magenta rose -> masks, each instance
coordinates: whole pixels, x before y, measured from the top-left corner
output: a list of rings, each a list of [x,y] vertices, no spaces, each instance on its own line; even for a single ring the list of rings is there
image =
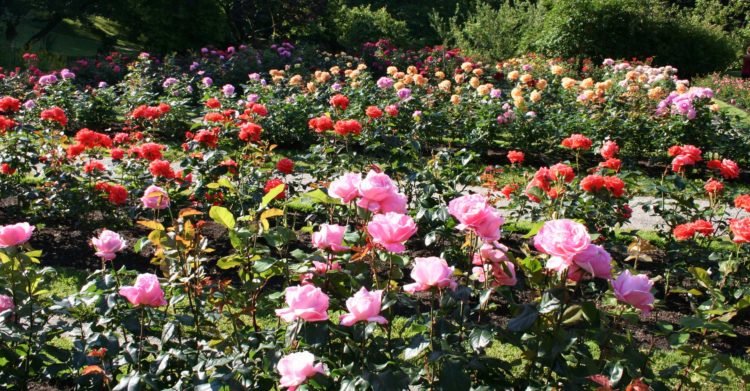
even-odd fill
[[[608,280],[611,279],[611,255],[602,247],[598,245],[592,244],[583,251],[575,255],[572,259],[572,264],[568,271],[568,278],[574,281],[579,281],[584,278],[589,277],[603,278]]]
[[[641,310],[645,314],[649,314],[653,307],[654,295],[650,292],[653,286],[653,282],[644,274],[632,275],[629,270],[624,270],[612,283],[615,295],[619,301],[629,304],[636,308]]]
[[[410,216],[393,212],[375,215],[367,226],[367,231],[373,237],[373,242],[381,245],[388,251],[396,253],[402,253],[405,249],[404,242],[406,241],[417,232],[417,227],[414,221]]]
[[[299,318],[309,322],[324,321],[328,319],[327,311],[329,306],[329,297],[319,288],[312,285],[296,286],[288,287],[285,292],[287,308],[279,309],[275,311],[277,316],[281,317],[285,322],[291,322]]]
[[[30,238],[35,228],[35,227],[26,222],[25,222],[8,225],[0,226],[0,248],[4,248],[16,246],[26,243]]]
[[[568,262],[577,254],[588,248],[590,241],[589,235],[585,226],[572,220],[565,219],[546,221],[534,238],[534,244],[537,250],[543,253],[562,258],[564,261]]]
[[[381,324],[386,324],[387,320],[380,315],[382,300],[382,290],[378,290],[370,292],[363,287],[353,296],[346,300],[346,307],[349,312],[340,318],[341,325],[346,326],[351,326],[360,321],[369,322],[375,322]]]
[[[12,297],[5,295],[0,295],[0,313],[4,312],[8,310],[13,310],[15,307]]]
[[[289,391],[294,391],[309,378],[314,376],[318,373],[325,374],[325,367],[322,363],[314,364],[315,356],[311,353],[303,351],[288,354],[280,359],[276,367],[281,377],[279,385],[280,388],[288,388]]]
[[[425,258],[415,258],[415,263],[410,275],[415,283],[404,285],[404,292],[413,293],[420,291],[424,291],[434,287],[441,288],[448,288],[455,290],[457,285],[452,276],[454,268],[448,266],[444,259],[436,257],[429,257]]]
[[[164,293],[160,286],[158,278],[154,274],[144,273],[137,276],[134,286],[123,286],[119,291],[120,295],[124,296],[130,303],[136,306],[144,306],[157,307],[167,305],[167,302],[164,297]]]

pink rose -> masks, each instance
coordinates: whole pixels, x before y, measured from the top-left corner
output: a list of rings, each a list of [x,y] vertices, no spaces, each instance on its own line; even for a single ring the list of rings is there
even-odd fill
[[[500,244],[492,245],[485,242],[481,247],[479,253],[475,254],[471,264],[477,265],[471,269],[478,282],[486,282],[487,275],[491,275],[493,285],[498,286],[514,286],[517,282],[514,264],[508,260],[506,253],[508,250],[506,246]]]
[[[286,289],[286,301],[288,308],[279,309],[275,311],[277,316],[281,317],[285,322],[291,322],[299,318],[309,322],[323,321],[328,319],[327,311],[329,306],[329,297],[319,288],[312,285],[292,286]]]
[[[328,249],[332,251],[339,252],[348,250],[350,248],[342,245],[343,238],[346,231],[346,226],[335,225],[331,224],[321,224],[319,230],[312,234],[312,242],[315,247],[322,250]]]
[[[500,237],[500,227],[504,222],[504,220],[497,210],[489,205],[485,197],[478,194],[472,194],[459,197],[450,201],[448,208],[449,213],[457,219],[460,224],[456,227],[460,230],[471,229],[485,241],[497,241]]]
[[[305,273],[300,276],[300,280],[302,285],[311,284],[314,282],[312,280],[315,274],[325,274],[329,271],[334,270],[338,271],[342,270],[341,265],[337,262],[329,263],[316,261],[312,261],[313,265],[313,271]]]
[[[35,227],[25,222],[10,225],[0,226],[0,248],[5,248],[20,245],[26,243],[30,238]]]
[[[611,279],[611,256],[603,247],[593,244],[591,244],[583,251],[575,255],[572,259],[572,264],[568,271],[567,277],[574,281],[579,281],[585,277],[591,276],[596,278]]]
[[[4,312],[8,310],[12,310],[15,308],[12,297],[5,295],[0,295],[0,313]]]
[[[405,249],[404,242],[417,232],[417,227],[414,221],[410,216],[393,212],[375,215],[367,226],[367,231],[373,237],[373,242],[381,245],[388,251],[396,253],[402,253]]]
[[[357,203],[358,206],[371,212],[376,213],[380,212],[385,213],[390,212],[405,213],[406,209],[406,198],[403,194],[399,193],[396,186],[388,175],[371,170],[363,180],[358,185],[359,194],[361,198]]]
[[[140,200],[142,201],[144,208],[157,209],[164,209],[170,206],[170,200],[165,190],[157,186],[151,184],[144,192],[144,196]]]
[[[97,251],[95,255],[110,261],[114,259],[116,255],[115,253],[121,251],[126,248],[126,242],[118,233],[105,229],[100,233],[99,237],[92,238],[92,243]]]
[[[404,286],[404,291],[410,293],[427,290],[433,287],[442,288],[447,287],[455,291],[457,285],[452,276],[454,268],[448,266],[444,259],[436,257],[428,257],[426,258],[415,258],[415,263],[410,275],[415,282]]]
[[[160,286],[158,278],[153,274],[148,273],[138,274],[134,286],[123,286],[119,291],[120,295],[126,297],[129,302],[137,307],[141,305],[146,306],[157,307],[167,305],[167,303],[164,297],[164,293]]]
[[[359,192],[358,187],[361,181],[362,181],[361,174],[357,173],[347,173],[330,183],[328,192],[331,197],[339,199],[346,203],[350,202],[359,196]]]
[[[291,391],[295,391],[297,387],[301,385],[309,378],[314,376],[318,373],[325,374],[325,367],[322,363],[314,364],[315,356],[311,353],[303,351],[289,354],[281,358],[277,365],[277,369],[281,377],[279,385],[280,388],[287,388]]]
[[[380,315],[382,299],[382,290],[378,290],[370,292],[363,287],[353,296],[346,300],[346,306],[349,312],[341,317],[340,321],[341,325],[347,326],[351,326],[360,321],[371,322],[375,322],[381,324],[386,324],[387,320]]]
[[[653,308],[654,297],[650,291],[653,286],[653,282],[644,274],[632,275],[629,270],[624,270],[612,283],[615,295],[618,300],[631,305],[641,310],[648,315]]]
[[[585,226],[572,220],[565,219],[546,221],[534,238],[534,244],[537,250],[546,254],[559,257],[566,261],[568,261],[588,247],[590,243],[590,238]]]

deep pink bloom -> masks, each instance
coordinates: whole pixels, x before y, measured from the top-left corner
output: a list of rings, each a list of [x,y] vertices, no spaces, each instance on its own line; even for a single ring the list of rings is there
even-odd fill
[[[0,248],[5,248],[20,245],[26,243],[30,238],[35,227],[25,222],[10,225],[0,226]]]
[[[129,302],[136,306],[146,306],[157,307],[167,305],[167,302],[164,297],[164,293],[160,286],[158,278],[154,274],[144,273],[137,276],[134,286],[123,286],[119,291],[120,295],[126,297]]]
[[[367,231],[373,237],[373,242],[382,245],[387,251],[398,253],[405,251],[404,241],[406,241],[417,232],[417,227],[414,221],[410,216],[393,212],[375,215],[367,226]]]
[[[5,295],[0,295],[0,313],[4,312],[8,310],[13,310],[15,307],[12,297]]]
[[[415,258],[414,265],[410,275],[416,283],[408,284],[403,287],[405,292],[412,293],[428,290],[433,287],[442,288],[448,288],[455,290],[457,285],[452,276],[454,269],[453,267],[449,267],[444,259],[436,257],[428,257],[426,258]]]
[[[280,388],[288,388],[288,391],[294,391],[308,379],[318,373],[325,374],[325,367],[322,363],[314,364],[315,356],[311,353],[303,351],[288,354],[280,359],[277,365],[277,369],[281,377],[279,385]]]
[[[357,173],[347,173],[330,183],[328,192],[330,196],[341,200],[346,203],[350,202],[359,196],[358,186],[362,180],[361,174]]]
[[[611,256],[602,246],[591,244],[583,251],[575,255],[572,259],[572,264],[568,270],[567,277],[574,281],[579,281],[588,277],[593,277],[607,279],[611,279]]]
[[[369,322],[375,322],[381,324],[386,324],[387,320],[380,315],[382,300],[382,290],[378,290],[370,292],[363,287],[353,296],[346,300],[346,307],[349,312],[340,318],[341,325],[347,326],[351,326],[360,321]]]
[[[606,159],[611,159],[615,157],[619,151],[619,147],[615,141],[608,140],[604,142],[602,147],[600,151],[601,156]]]
[[[95,255],[96,255],[106,260],[111,260],[117,257],[115,253],[121,251],[126,248],[126,242],[118,233],[105,229],[104,229],[98,237],[92,238],[92,243],[97,251]]]
[[[279,309],[275,311],[277,316],[281,317],[285,322],[291,322],[299,318],[309,322],[323,321],[328,319],[327,311],[329,306],[329,297],[319,288],[312,285],[297,286],[287,287],[285,295],[288,308]]]
[[[590,241],[589,235],[585,226],[572,220],[565,219],[546,221],[534,238],[534,244],[537,250],[543,253],[561,258],[567,261],[571,260],[574,256],[588,248]]]
[[[346,226],[343,226],[331,224],[321,224],[318,231],[312,234],[312,242],[315,247],[319,249],[326,250],[326,249],[337,252],[348,250],[350,248],[342,245],[343,238],[346,231]]]
[[[653,282],[644,274],[632,275],[629,270],[624,270],[612,283],[615,296],[618,300],[631,305],[647,314],[653,309],[654,296],[650,291],[653,286]]]

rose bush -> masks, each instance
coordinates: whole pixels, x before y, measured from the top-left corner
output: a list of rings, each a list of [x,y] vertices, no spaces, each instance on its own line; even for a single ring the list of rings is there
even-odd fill
[[[688,389],[710,382],[746,384],[750,376],[734,359],[747,320],[750,225],[746,166],[750,145],[746,126],[723,113],[712,101],[712,92],[679,79],[674,68],[611,60],[578,68],[565,61],[532,55],[485,65],[439,47],[398,59],[381,41],[369,55],[376,68],[349,56],[320,53],[311,60],[297,59],[291,43],[265,57],[246,47],[204,52],[180,60],[147,55],[111,58],[100,72],[89,65],[45,73],[33,66],[6,73],[0,81],[0,222],[0,384],[8,388],[43,382],[63,387],[102,389],[514,389]],[[87,281],[65,296],[47,290],[55,269],[41,266],[42,252],[31,248],[31,242],[54,255],[57,244],[38,239],[51,224],[87,234],[76,256],[94,260]],[[649,233],[627,230],[635,208],[660,219]],[[655,362],[662,354],[671,354],[674,362]]]

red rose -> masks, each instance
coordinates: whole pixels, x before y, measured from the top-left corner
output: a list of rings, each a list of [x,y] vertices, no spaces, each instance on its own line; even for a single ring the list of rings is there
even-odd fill
[[[712,224],[708,221],[704,220],[700,219],[702,220],[697,220],[692,223],[693,227],[694,230],[699,233],[705,236],[709,236],[713,234],[714,230],[714,228]]]
[[[696,232],[694,227],[692,223],[688,223],[686,224],[682,224],[675,227],[673,231],[673,235],[677,241],[682,241],[687,240],[692,238]]]
[[[8,163],[2,163],[0,166],[0,171],[2,174],[9,175],[13,175],[16,171],[16,169],[11,167]]]
[[[0,112],[9,113],[15,112],[20,110],[20,102],[19,100],[9,96],[4,96],[6,97],[0,98]]]
[[[511,164],[519,163],[523,163],[525,159],[525,155],[522,151],[512,150],[507,153],[507,157]]]
[[[554,165],[549,168],[549,175],[550,179],[554,180],[558,180],[562,179],[567,183],[571,182],[575,178],[575,174],[573,168],[563,163],[559,163]]]
[[[280,194],[275,197],[275,199],[284,199],[286,196],[285,192],[286,188],[286,186],[282,180],[277,178],[272,178],[267,181],[264,187],[264,193],[268,193],[269,192],[276,187],[280,185],[284,185],[284,190]]]
[[[729,219],[730,229],[734,236],[733,241],[736,243],[746,243],[750,242],[750,218],[745,218],[741,219]]]
[[[334,107],[340,108],[342,110],[346,110],[349,104],[349,100],[346,96],[339,94],[333,96],[330,100],[330,104]]]
[[[283,158],[278,161],[276,165],[276,169],[280,172],[286,174],[290,174],[293,172],[294,168],[294,162],[291,160],[287,158]]]
[[[567,148],[574,149],[581,149],[586,150],[590,149],[592,145],[592,141],[584,135],[580,134],[574,134],[567,138],[562,141],[561,145]]]
[[[113,184],[108,186],[106,190],[108,193],[108,200],[112,203],[116,205],[122,205],[126,203],[128,196],[128,192],[126,188],[120,185]]]
[[[121,160],[124,156],[124,150],[123,150],[119,148],[112,148],[110,151],[110,155],[113,161],[114,160]]]
[[[174,178],[175,174],[173,170],[169,161],[163,160],[153,160],[149,166],[149,170],[154,177],[163,177],[167,179],[171,179]]]
[[[604,184],[608,191],[615,197],[620,197],[624,194],[624,190],[625,184],[621,179],[615,176],[608,176],[603,178],[604,180]]]
[[[54,121],[59,123],[63,127],[67,125],[68,119],[64,112],[61,108],[56,106],[45,110],[41,112],[40,117],[43,120]]]
[[[205,104],[208,108],[215,109],[220,108],[221,106],[221,104],[218,99],[214,98],[211,98],[207,100]]]
[[[712,160],[707,162],[708,168],[714,169],[718,169],[723,177],[726,179],[735,179],[739,177],[740,172],[739,167],[736,162],[728,159],[723,159],[722,161],[716,160]]]
[[[367,116],[373,119],[379,118],[383,116],[383,111],[378,108],[379,107],[373,106],[368,106],[365,112]]]
[[[621,168],[621,160],[616,158],[610,158],[605,161],[600,163],[599,166],[601,168],[606,168],[616,171],[614,172],[619,172]]]
[[[310,119],[308,123],[309,127],[318,133],[322,133],[329,130],[333,129],[333,122],[329,116],[323,115],[323,116],[315,118]]]
[[[619,153],[619,147],[616,142],[609,140],[605,141],[600,151],[601,156],[606,159],[610,159],[614,158],[617,153]]]
[[[164,146],[154,143],[144,143],[135,150],[139,157],[147,160],[152,161],[157,160],[162,158],[162,154],[161,152],[164,148]]]
[[[705,183],[704,188],[709,195],[711,195],[716,194],[720,192],[724,189],[724,185],[719,181],[712,179],[710,179]]]
[[[240,127],[240,131],[239,136],[240,140],[248,142],[250,141],[257,142],[260,140],[260,136],[263,129],[259,125],[249,122],[244,124]]]
[[[603,177],[599,175],[589,175],[581,180],[580,186],[584,191],[593,193],[599,191],[605,186],[605,182]]]
[[[358,136],[361,132],[362,126],[358,121],[354,120],[340,120],[335,123],[334,128],[334,132],[342,136],[352,133]]]
[[[734,203],[735,207],[744,209],[746,211],[750,213],[750,195],[739,195],[734,199]]]

